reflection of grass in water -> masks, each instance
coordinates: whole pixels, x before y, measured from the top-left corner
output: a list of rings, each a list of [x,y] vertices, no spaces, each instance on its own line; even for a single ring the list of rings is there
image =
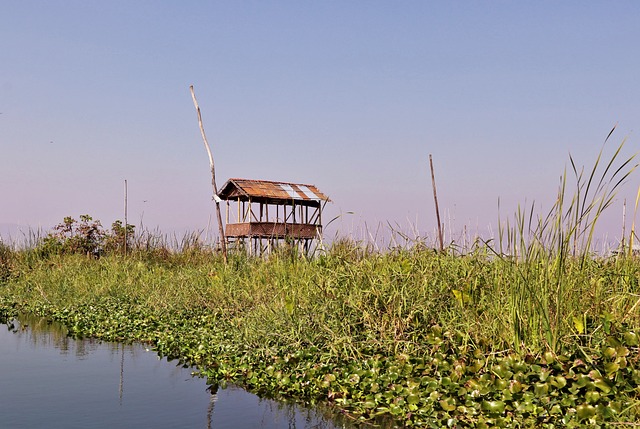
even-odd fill
[[[337,414],[335,408],[329,407],[325,404],[316,404],[312,407],[307,404],[284,398],[261,397],[248,392],[241,387],[231,384],[225,384],[224,388],[214,385],[209,386],[210,400],[207,412],[207,428],[215,428],[219,424],[226,426],[232,424],[238,427],[247,427],[251,425],[258,427],[266,423],[268,427],[285,427],[293,428],[300,427],[301,421],[304,428],[314,429],[339,428],[348,429],[353,427],[353,421],[341,414]],[[221,418],[215,411],[220,400],[226,418]],[[235,412],[250,410],[246,415],[235,415]]]
[[[42,317],[26,313],[21,313],[13,320],[14,331],[16,335],[23,336],[27,338],[31,344],[41,347],[52,347],[60,350],[62,354],[68,354],[75,347],[75,352],[78,356],[82,356],[86,354],[85,346],[79,344],[73,345],[74,341],[68,335],[68,330],[64,324],[57,322],[53,322]]]
[[[26,337],[31,344],[40,347],[52,347],[59,350],[63,355],[72,354],[77,357],[86,357],[100,347],[109,349],[113,355],[118,352],[121,348],[123,351],[126,346],[115,343],[107,344],[103,344],[91,338],[73,338],[69,336],[69,329],[62,323],[29,313],[21,313],[11,322],[12,330],[17,335]]]

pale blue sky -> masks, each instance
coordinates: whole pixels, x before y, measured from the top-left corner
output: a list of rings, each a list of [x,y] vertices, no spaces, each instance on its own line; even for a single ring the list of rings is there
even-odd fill
[[[129,221],[167,232],[204,229],[213,210],[208,165],[188,87],[194,85],[216,162],[219,187],[230,177],[313,183],[332,198],[325,219],[346,211],[340,230],[347,235],[388,222],[430,236],[436,226],[428,165],[428,153],[433,154],[443,221],[459,232],[465,226],[486,236],[498,219],[497,200],[501,198],[503,217],[514,211],[518,202],[535,200],[549,206],[570,151],[579,162],[591,163],[612,126],[619,123],[613,144],[629,136],[628,153],[637,150],[640,119],[640,3],[632,1],[469,2],[387,1],[12,1],[3,3],[0,24],[0,224],[50,227],[68,215],[91,214],[106,226],[122,215],[123,179],[129,180]],[[619,236],[622,197],[634,198],[639,179],[635,176],[614,206],[607,233]]]

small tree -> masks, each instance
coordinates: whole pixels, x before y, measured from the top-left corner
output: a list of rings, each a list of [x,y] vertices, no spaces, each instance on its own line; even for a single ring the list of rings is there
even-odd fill
[[[112,225],[110,233],[106,235],[104,246],[104,250],[107,252],[124,252],[125,248],[125,240],[126,242],[126,249],[131,249],[132,248],[135,226],[130,224],[126,224],[126,229],[121,220],[116,220]]]
[[[98,255],[102,250],[106,234],[102,227],[100,222],[87,215],[80,215],[80,222],[70,217],[65,217],[63,222],[54,227],[52,232],[47,235],[38,249],[46,255],[53,254],[77,254]]]

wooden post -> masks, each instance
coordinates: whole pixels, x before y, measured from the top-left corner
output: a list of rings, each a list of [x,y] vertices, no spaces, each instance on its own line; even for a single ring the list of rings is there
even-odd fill
[[[212,178],[213,198],[215,202],[218,224],[219,228],[220,242],[224,260],[227,264],[227,257],[226,238],[224,234],[224,229],[222,224],[222,220],[220,208],[220,200],[217,195],[218,192],[215,177],[215,168],[211,150],[207,140],[201,117],[201,113],[195,95],[193,85],[191,85],[190,90],[195,108],[197,112],[199,126],[203,140],[209,159],[211,174]]]
[[[128,188],[127,184],[127,180],[125,178],[124,183],[124,254],[126,257],[127,253],[128,229],[127,208]]]
[[[444,251],[442,228],[440,220],[440,216],[437,197],[435,178],[433,164],[432,160],[432,156],[433,155],[429,154],[429,158],[433,190],[437,222],[438,224],[439,251]]]
[[[626,217],[626,200],[625,198],[623,202],[622,221],[622,233],[620,247],[618,255],[622,254],[626,256],[625,247],[625,237],[626,233],[625,229]]]

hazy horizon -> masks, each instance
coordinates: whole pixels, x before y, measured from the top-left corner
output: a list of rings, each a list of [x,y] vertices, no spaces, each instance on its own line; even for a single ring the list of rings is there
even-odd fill
[[[639,143],[634,133],[640,122],[640,64],[636,44],[640,37],[640,4],[633,2],[400,2],[141,2],[9,2],[0,17],[0,224],[49,229],[67,216],[90,214],[106,227],[123,216],[123,182],[129,182],[129,223],[167,232],[206,230],[213,210],[208,163],[189,90],[193,84],[216,163],[218,187],[231,177],[314,184],[332,199],[323,219],[342,216],[327,229],[327,234],[364,235],[388,223],[433,240],[436,226],[428,158],[433,155],[442,221],[450,233],[489,236],[496,231],[498,217],[512,216],[519,207],[535,201],[543,213],[551,207],[571,153],[579,165],[591,166],[612,126],[619,124],[607,147],[605,159],[625,137],[629,139],[623,156],[636,152]],[[627,200],[627,227],[629,232],[639,179],[633,174],[603,219],[599,236],[620,237],[622,226],[622,203]]]

